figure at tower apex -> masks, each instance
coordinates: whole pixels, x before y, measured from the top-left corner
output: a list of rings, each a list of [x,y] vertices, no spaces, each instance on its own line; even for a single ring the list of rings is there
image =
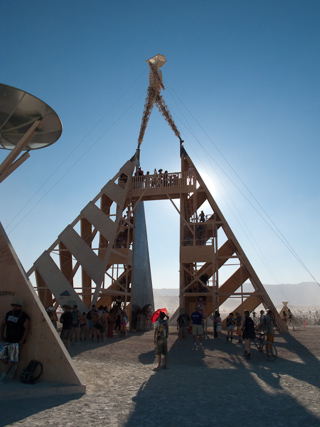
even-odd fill
[[[172,129],[181,142],[182,142],[179,131],[176,126],[169,110],[161,95],[160,96],[161,89],[165,89],[162,78],[162,74],[160,68],[167,62],[164,55],[158,54],[153,57],[147,60],[146,61],[150,67],[149,74],[149,85],[147,93],[141,125],[140,130],[138,141],[138,150],[142,143],[145,132],[154,103],[156,103],[158,108],[160,112],[169,124]]]
[[[150,65],[150,64],[154,65],[158,70],[160,68],[167,62],[164,56],[165,55],[158,54],[153,57],[145,61]]]

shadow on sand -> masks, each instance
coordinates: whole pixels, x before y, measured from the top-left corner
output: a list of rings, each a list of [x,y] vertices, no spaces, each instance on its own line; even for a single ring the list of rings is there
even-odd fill
[[[20,421],[36,413],[55,408],[58,416],[59,412],[59,406],[69,403],[72,404],[72,402],[81,398],[84,394],[74,394],[76,395],[56,396],[49,396],[44,399],[40,398],[29,398],[4,400],[0,401],[0,427],[7,426]],[[41,424],[45,426],[45,421]],[[65,425],[68,425],[67,419]]]
[[[213,340],[212,337],[204,340],[203,347],[192,348],[191,339],[186,345],[175,342],[168,353],[168,369],[155,372],[146,383],[142,385],[134,400],[136,408],[125,425],[129,427],[135,426],[165,424],[167,426],[192,426],[196,425],[207,426],[219,425],[225,427],[238,425],[253,426],[320,426],[320,411],[318,407],[320,382],[318,373],[320,368],[319,360],[309,350],[290,334],[278,336],[281,343],[278,345],[280,357],[274,362],[269,362],[256,350],[252,349],[252,361],[245,360],[242,355],[243,350],[239,345],[227,344],[225,340]],[[291,350],[290,360],[281,358],[281,347]]]

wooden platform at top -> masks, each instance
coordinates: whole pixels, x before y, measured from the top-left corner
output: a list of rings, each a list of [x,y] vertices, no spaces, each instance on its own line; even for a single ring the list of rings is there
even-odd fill
[[[141,198],[141,200],[161,200],[170,198],[175,199],[180,198],[182,194],[196,191],[197,182],[195,177],[188,177],[186,172],[183,173],[179,172],[174,173],[136,176],[132,177],[131,186],[127,195],[132,198]]]

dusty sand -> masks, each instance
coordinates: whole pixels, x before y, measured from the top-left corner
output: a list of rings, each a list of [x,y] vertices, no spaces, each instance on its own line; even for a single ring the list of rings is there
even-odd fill
[[[275,341],[279,358],[274,362],[267,361],[253,348],[251,362],[242,357],[243,350],[238,343],[227,343],[225,339],[214,340],[210,331],[202,347],[193,348],[191,335],[186,343],[178,343],[175,328],[170,327],[168,369],[154,372],[156,364],[153,342],[153,332],[129,334],[125,339],[115,338],[99,345],[91,342],[71,345],[70,353],[78,370],[87,385],[87,393],[82,395],[30,398],[0,401],[0,426],[10,425],[31,427],[38,426],[140,426],[164,424],[168,426],[246,426],[320,426],[320,344],[319,337],[320,327],[315,326],[297,330],[285,335],[276,335]]]

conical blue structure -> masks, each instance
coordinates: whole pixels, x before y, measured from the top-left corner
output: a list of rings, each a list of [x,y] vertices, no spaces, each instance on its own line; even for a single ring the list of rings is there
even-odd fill
[[[144,206],[144,202],[140,201],[137,206],[135,214],[134,252],[133,259],[133,273],[131,297],[131,329],[136,329],[137,325],[137,316],[140,310],[141,310],[146,306],[150,304],[154,308],[154,302],[149,254],[148,245],[146,222]]]

